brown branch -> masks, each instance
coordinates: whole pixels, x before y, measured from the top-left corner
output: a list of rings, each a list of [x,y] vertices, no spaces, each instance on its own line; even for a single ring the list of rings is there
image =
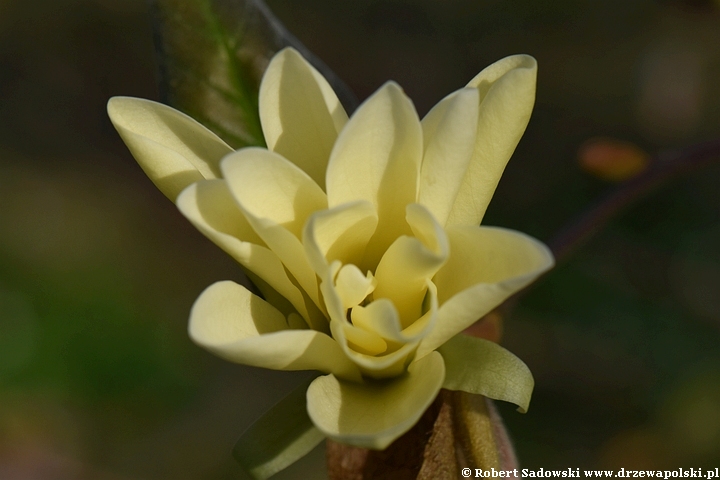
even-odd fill
[[[461,468],[471,468],[512,470],[517,467],[513,448],[503,424],[491,401],[482,396],[456,391],[442,390],[435,401],[414,427],[382,451],[371,450],[344,445],[328,440],[327,445],[328,472],[330,480],[460,480]]]
[[[720,140],[715,140],[676,151],[658,154],[651,160],[650,167],[642,174],[620,185],[601,199],[568,225],[560,230],[548,243],[555,256],[558,263],[562,262],[597,233],[615,216],[633,203],[669,181],[683,174],[703,167],[720,160]]]

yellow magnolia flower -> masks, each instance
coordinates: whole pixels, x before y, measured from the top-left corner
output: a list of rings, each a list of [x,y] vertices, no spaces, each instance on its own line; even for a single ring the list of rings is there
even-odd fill
[[[523,411],[527,407],[533,384],[529,370],[519,359],[495,344],[457,334],[551,267],[553,256],[543,244],[523,234],[506,229],[479,226],[501,174],[529,120],[535,95],[536,63],[530,56],[510,56],[486,68],[465,87],[447,96],[420,121],[412,102],[395,82],[386,83],[349,118],[326,80],[293,49],[287,48],[273,57],[263,78],[259,95],[260,116],[267,147],[233,150],[205,127],[167,106],[141,99],[113,98],[107,105],[112,122],[146,173],[196,227],[239,262],[263,294],[263,299],[230,280],[213,284],[202,293],[191,310],[189,330],[193,341],[222,357],[246,365],[285,370],[317,370],[326,374],[315,379],[307,390],[307,411],[315,426],[327,437],[358,446],[383,449],[416,422],[443,386],[516,402]]]

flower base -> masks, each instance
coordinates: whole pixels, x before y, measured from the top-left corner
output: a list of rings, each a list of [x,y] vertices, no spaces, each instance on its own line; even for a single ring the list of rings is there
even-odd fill
[[[382,479],[403,480],[460,479],[461,468],[471,468],[511,470],[518,467],[515,453],[501,419],[491,400],[482,396],[456,391],[443,390],[414,427],[382,451],[354,447],[327,440],[327,454],[328,475],[331,480],[378,480]]]

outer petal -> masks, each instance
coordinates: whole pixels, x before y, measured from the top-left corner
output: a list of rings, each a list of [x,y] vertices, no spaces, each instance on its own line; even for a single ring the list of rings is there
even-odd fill
[[[178,197],[176,202],[179,210],[204,233],[208,228],[243,242],[248,242],[261,246],[265,246],[264,242],[255,232],[238,207],[230,191],[226,181],[222,179],[215,179],[211,180],[202,180],[185,189]],[[227,252],[234,256],[233,250]],[[219,245],[225,249],[224,244]],[[217,237],[211,237],[214,241]]]
[[[135,158],[148,176],[165,195],[173,201],[184,188],[199,180],[216,178],[220,176],[219,164],[221,159],[233,149],[209,130],[188,116],[165,105],[148,100],[126,97],[115,97],[110,99],[107,108],[110,119]]]
[[[231,191],[238,204],[255,231],[278,257],[319,308],[325,308],[319,298],[316,273],[311,267],[299,237],[307,217],[313,212],[327,208],[325,194],[309,176],[297,167],[277,154],[262,149],[247,148],[228,156],[222,163],[222,170]],[[313,328],[320,329],[321,325],[310,323]]]
[[[446,375],[443,387],[450,390],[459,390],[488,397],[493,399],[511,402],[517,404],[521,412],[525,413],[528,409],[534,385],[534,380],[530,370],[525,363],[513,354],[499,345],[487,340],[459,334],[444,344],[439,350],[444,359],[446,368]]]
[[[360,106],[340,135],[331,154],[327,172],[327,184],[328,200],[330,207],[358,200],[366,200],[373,204],[377,210],[379,219],[378,227],[368,247],[367,260],[362,268],[373,270],[382,254],[399,235],[409,233],[405,220],[405,206],[416,201],[422,149],[422,133],[418,117],[413,105],[396,83],[388,82]]]
[[[306,220],[314,211],[327,209],[327,201],[324,192],[306,173],[289,161],[277,154],[261,148],[245,148],[227,156],[223,161],[221,169],[233,195],[245,212],[256,218],[269,219],[293,233],[299,238]]]
[[[514,55],[501,60],[483,70],[467,85],[478,89],[480,96],[480,103],[477,134],[473,158],[464,177],[463,182],[447,221],[447,225],[478,225],[482,219],[504,169],[527,125],[531,114],[535,98],[537,64],[534,58],[526,55]]]
[[[272,306],[243,287],[230,281],[214,283],[204,291],[196,301],[191,311],[189,329],[190,336],[197,344],[230,361],[259,367],[283,370],[317,370],[351,380],[360,381],[358,368],[347,358],[334,340],[325,334],[310,330],[290,330],[282,314]]]
[[[445,371],[442,357],[434,351],[432,354],[410,365],[407,374],[388,382],[368,382],[364,384],[354,384],[342,381],[332,376],[326,376],[316,379],[310,386],[307,393],[309,416],[317,427],[327,436],[337,441],[365,448],[383,449],[412,427],[435,398],[442,385]]]
[[[418,201],[429,209],[440,224],[444,226],[454,204],[473,154],[477,129],[479,96],[477,88],[465,88],[451,94],[436,105],[422,120],[424,147],[424,154],[421,171]]]
[[[310,316],[317,317],[322,316],[317,309],[308,308],[308,302],[300,291],[290,280],[285,269],[280,260],[255,233],[237,206],[224,180],[207,180],[191,185],[178,196],[177,203],[179,210],[206,236],[228,253],[246,269],[253,273],[290,302],[295,309],[310,323],[319,323],[319,317],[310,322]]]
[[[316,274],[310,264],[300,241],[289,231],[269,220],[264,219],[250,218],[251,222],[259,234],[277,256],[317,307],[324,311],[325,307],[319,296],[318,282]],[[315,321],[312,314],[309,319],[310,326],[317,330],[327,330],[327,324],[323,321],[319,323]]]
[[[319,185],[324,188],[326,168],[330,154],[338,134],[347,121],[347,115],[331,87],[321,74],[313,67],[294,49],[288,47],[274,55],[263,77],[259,93],[260,119],[268,148],[284,156],[306,172]]]
[[[447,230],[451,254],[448,261],[434,278],[440,303],[436,326],[423,340],[418,350],[418,357],[434,350],[494,308],[511,295],[523,288],[544,272],[553,266],[554,262],[551,252],[544,244],[524,234],[506,229],[490,227],[455,227]]]

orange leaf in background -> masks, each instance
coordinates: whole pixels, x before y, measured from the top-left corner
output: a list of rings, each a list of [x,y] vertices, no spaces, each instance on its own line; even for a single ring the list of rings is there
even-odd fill
[[[634,177],[646,169],[649,164],[649,155],[639,147],[630,142],[607,138],[595,138],[589,140],[582,145],[578,151],[578,160],[581,167],[590,174],[601,179],[614,182],[620,182]]]

